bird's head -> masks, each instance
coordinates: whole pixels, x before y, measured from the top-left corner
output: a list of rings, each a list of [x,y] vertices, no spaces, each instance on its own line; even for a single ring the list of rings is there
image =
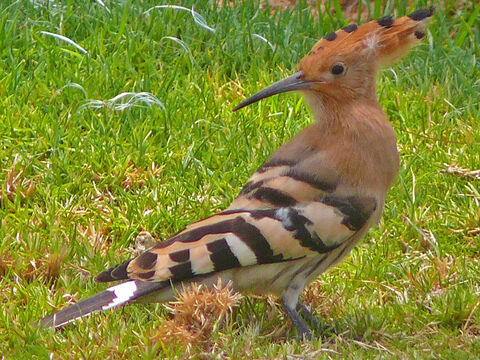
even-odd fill
[[[297,72],[291,76],[264,89],[245,100],[233,110],[237,110],[262,99],[279,93],[298,90],[310,93],[317,93],[333,98],[341,99],[366,97],[375,95],[375,76],[379,67],[387,65],[406,54],[413,45],[423,38],[427,19],[433,16],[433,8],[421,9],[395,20],[390,15],[359,26],[352,24],[327,35],[315,44],[309,54],[302,59]]]

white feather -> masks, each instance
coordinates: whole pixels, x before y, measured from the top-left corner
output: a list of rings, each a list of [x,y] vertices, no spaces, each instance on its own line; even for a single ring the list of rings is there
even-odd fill
[[[379,38],[378,34],[373,34],[365,38],[364,42],[367,48],[373,51],[375,51],[379,44],[379,42],[380,38]]]
[[[109,288],[106,290],[114,293],[115,297],[111,303],[106,305],[102,307],[102,310],[106,310],[117,306],[122,304],[126,302],[132,298],[137,288],[135,281],[127,281],[129,282],[122,283],[118,285]]]

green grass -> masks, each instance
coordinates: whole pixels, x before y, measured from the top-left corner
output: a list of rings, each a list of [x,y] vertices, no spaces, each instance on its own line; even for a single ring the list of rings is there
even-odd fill
[[[94,1],[6,1],[0,4],[0,322],[0,351],[3,359],[52,358],[56,359],[183,358],[183,348],[163,347],[152,340],[155,330],[168,316],[162,305],[132,305],[121,310],[91,317],[57,332],[37,329],[32,323],[73,299],[78,300],[104,288],[91,279],[105,268],[128,258],[134,249],[135,237],[143,229],[163,239],[189,223],[227,207],[249,176],[273,151],[311,121],[310,113],[298,95],[280,95],[233,114],[232,107],[260,88],[293,72],[297,63],[320,36],[347,24],[343,14],[314,16],[303,2],[292,11],[260,10],[257,3],[249,1],[219,8],[213,2],[184,1],[183,6],[195,8],[214,32],[196,23],[189,12],[167,9],[147,10],[161,1],[105,1],[109,11]],[[402,158],[400,174],[387,200],[383,220],[342,264],[326,273],[313,285],[311,299],[316,314],[335,326],[339,336],[302,343],[287,335],[295,334],[279,307],[258,299],[244,300],[231,320],[213,333],[210,343],[190,350],[200,358],[284,358],[288,355],[310,358],[425,358],[466,359],[480,357],[480,191],[479,180],[441,172],[448,164],[467,169],[480,169],[480,6],[468,1],[462,11],[452,0],[441,11],[439,3],[425,40],[407,58],[378,75],[379,98],[396,131]],[[114,103],[95,110],[89,100],[108,100],[124,92],[150,92],[163,104],[115,110]],[[432,2],[418,1],[410,8],[405,0],[368,3],[371,15],[387,12],[398,16]],[[41,31],[64,35],[85,49],[86,53]],[[254,35],[266,37],[271,46]]]

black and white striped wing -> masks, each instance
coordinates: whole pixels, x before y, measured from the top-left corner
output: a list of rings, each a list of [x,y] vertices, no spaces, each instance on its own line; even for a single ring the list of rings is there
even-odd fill
[[[126,262],[99,275],[98,281],[110,281],[124,279],[135,279],[144,281],[167,282],[177,282],[233,268],[282,262],[301,258],[313,254],[323,254],[331,251],[349,239],[366,224],[375,209],[375,201],[370,198],[362,199],[358,197],[341,198],[330,195],[320,197],[315,201],[305,204],[274,209],[230,210],[195,223],[169,240],[156,245],[138,257]]]

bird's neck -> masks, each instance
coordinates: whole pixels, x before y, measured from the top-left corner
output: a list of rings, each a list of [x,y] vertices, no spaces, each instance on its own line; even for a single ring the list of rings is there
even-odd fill
[[[345,127],[350,127],[354,125],[359,121],[370,119],[372,114],[366,117],[357,115],[357,113],[370,112],[376,115],[381,112],[380,120],[385,120],[383,112],[374,92],[367,96],[355,97],[341,97],[341,98],[330,96],[316,92],[305,92],[305,97],[310,106],[314,118],[318,125]]]
[[[335,165],[346,179],[359,179],[365,183],[375,184],[387,190],[390,186],[398,170],[398,155],[395,134],[380,106],[375,95],[361,98],[351,98],[339,99],[316,93],[305,93],[305,95],[315,119],[312,130],[316,132],[317,142],[329,144],[327,148],[334,157]]]

